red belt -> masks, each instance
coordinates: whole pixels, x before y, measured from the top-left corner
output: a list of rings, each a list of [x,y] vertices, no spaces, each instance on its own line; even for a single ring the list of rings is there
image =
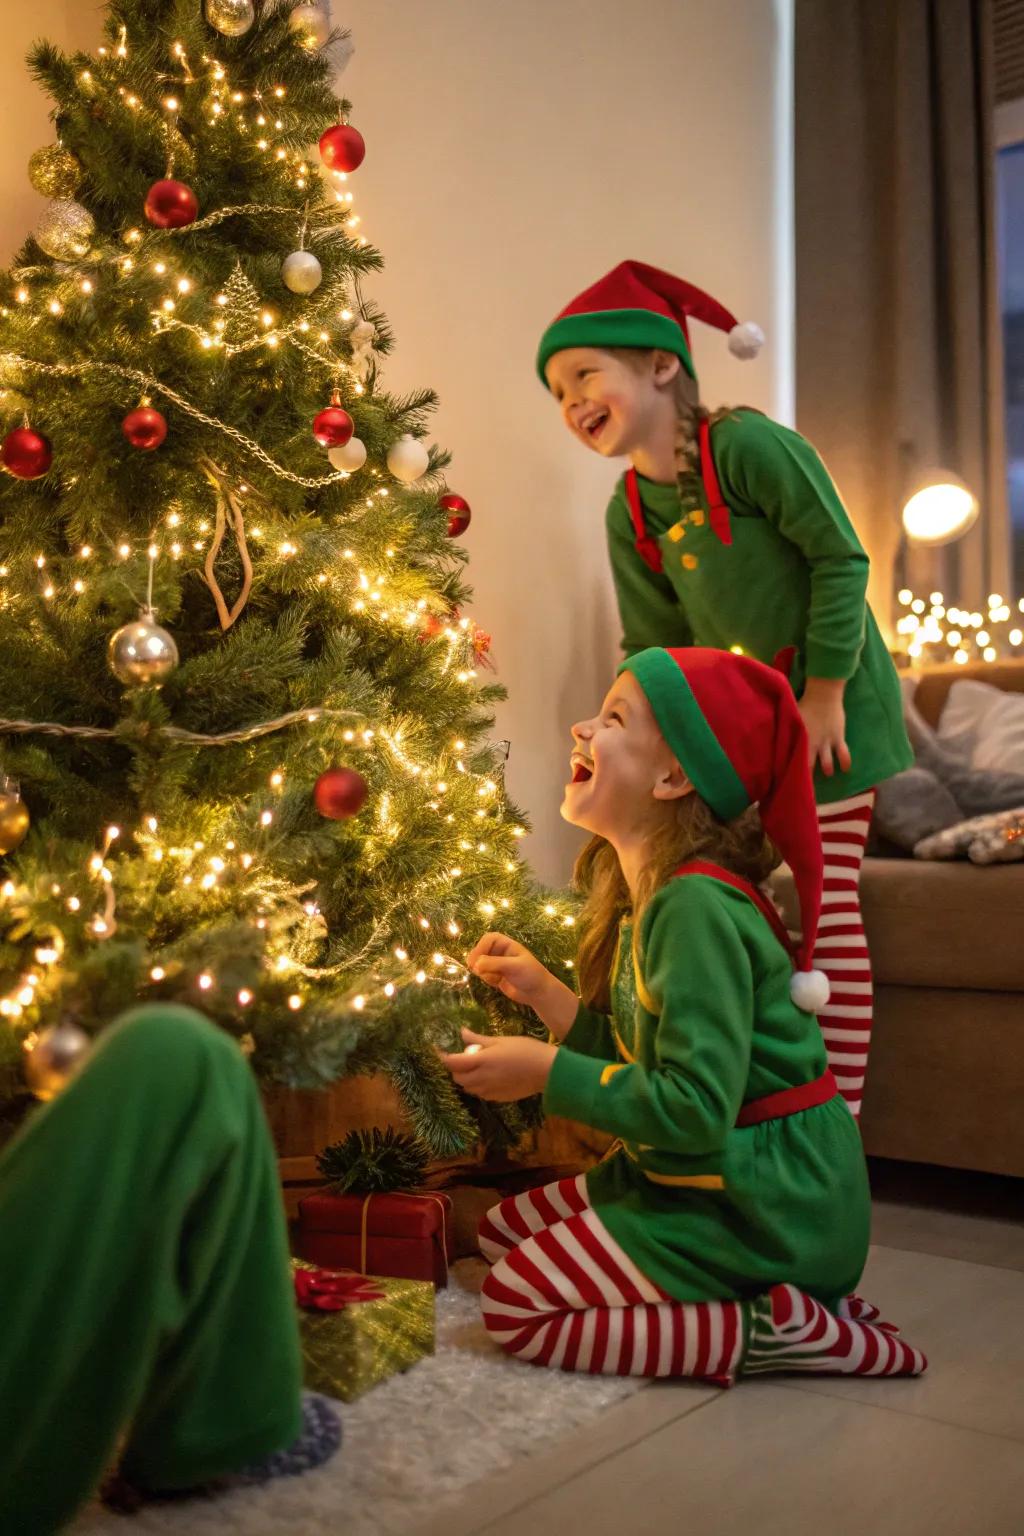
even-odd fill
[[[831,1070],[827,1068],[824,1074],[812,1082],[789,1088],[745,1103],[741,1108],[736,1120],[736,1126],[741,1128],[784,1117],[827,1102],[836,1096],[838,1090]]]

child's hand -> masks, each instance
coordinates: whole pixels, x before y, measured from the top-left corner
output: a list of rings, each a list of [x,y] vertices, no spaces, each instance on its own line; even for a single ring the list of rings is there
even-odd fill
[[[528,1006],[557,1037],[562,1038],[571,1026],[578,1008],[578,1001],[572,991],[550,973],[532,953],[516,941],[500,933],[487,933],[467,955],[466,963],[469,970],[487,984],[514,1002]]]
[[[809,760],[811,768],[819,761],[825,775],[831,778],[837,766],[843,773],[850,769],[851,757],[845,738],[845,714],[843,702],[845,683],[841,680],[809,678],[799,706],[808,734],[809,742]]]
[[[543,1092],[558,1048],[524,1036],[485,1037],[463,1028],[461,1035],[465,1045],[476,1048],[462,1053],[441,1054],[441,1059],[459,1086],[469,1094],[496,1102],[511,1102]]]

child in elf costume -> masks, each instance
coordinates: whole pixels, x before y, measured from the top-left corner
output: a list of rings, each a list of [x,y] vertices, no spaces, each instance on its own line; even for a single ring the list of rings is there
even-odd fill
[[[80,1071],[53,1102],[38,1108],[0,1156],[0,1536],[47,1536],[63,1527],[96,1487],[120,1446],[116,1497],[122,1508],[149,1495],[260,1482],[301,1473],[326,1461],[339,1447],[342,1426],[328,1400],[301,1391],[302,1361],[277,1165],[253,1074],[234,1040],[192,1010],[169,1003],[139,1007],[103,1033]]]
[[[753,659],[697,648],[644,650],[624,663],[598,717],[573,726],[572,782],[566,787],[562,815],[594,834],[579,867],[588,896],[578,965],[582,1002],[513,939],[489,933],[467,961],[477,976],[534,1011],[560,1043],[463,1033],[469,1049],[444,1057],[456,1081],[469,1093],[504,1102],[542,1091],[546,1110],[618,1136],[619,1148],[589,1173],[505,1200],[483,1220],[480,1247],[493,1266],[483,1286],[484,1324],[505,1349],[535,1363],[608,1374],[699,1377],[727,1386],[737,1375],[779,1370],[917,1376],[926,1361],[852,1294],[868,1254],[870,1199],[859,1132],[830,1072],[815,1015],[799,1004],[821,979],[809,970],[821,904],[822,862],[804,725],[786,677]],[[804,937],[796,953],[761,885],[782,854],[791,864],[800,898]]]
[[[858,898],[859,875],[877,784],[912,764],[895,670],[865,598],[869,564],[828,472],[810,444],[796,433],[749,408],[709,414],[700,408],[687,324],[694,318],[730,333],[730,348],[740,356],[754,356],[763,339],[757,326],[742,324],[704,292],[657,268],[626,260],[571,302],[544,332],[536,365],[575,437],[605,457],[628,457],[631,463],[607,507],[607,535],[627,657],[648,646],[706,646],[742,652],[771,664],[782,651],[791,652],[790,677],[808,732],[825,857],[824,916],[815,959],[833,988],[820,1020],[834,1076],[855,1117],[859,1114],[871,1034],[872,981]]]

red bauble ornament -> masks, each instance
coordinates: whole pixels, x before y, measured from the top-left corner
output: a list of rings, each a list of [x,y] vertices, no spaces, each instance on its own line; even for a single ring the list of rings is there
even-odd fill
[[[312,426],[313,434],[317,442],[328,448],[343,446],[353,437],[354,423],[352,417],[339,405],[333,404],[316,415]]]
[[[314,798],[317,809],[323,817],[334,820],[348,819],[358,814],[367,800],[368,786],[364,777],[357,771],[345,768],[333,768],[326,771],[317,779],[314,790]]]
[[[124,434],[133,447],[145,451],[154,450],[162,444],[167,435],[168,428],[166,420],[158,410],[148,407],[139,407],[128,413],[123,420],[122,427]]]
[[[319,141],[319,148],[322,161],[330,170],[340,172],[352,172],[360,166],[365,156],[365,142],[360,132],[349,125],[343,124],[331,127],[322,134]]]
[[[151,224],[160,229],[179,228],[192,223],[198,215],[199,207],[195,192],[186,184],[177,180],[165,179],[153,184],[148,191],[144,209],[146,218]]]
[[[52,464],[52,446],[47,438],[29,427],[23,426],[12,430],[6,435],[0,448],[0,461],[10,473],[20,479],[29,480],[38,478],[46,474]]]
[[[442,510],[449,513],[447,532],[448,537],[453,538],[459,537],[469,526],[471,519],[471,510],[468,502],[462,496],[452,493],[442,496],[439,500],[439,505]]]

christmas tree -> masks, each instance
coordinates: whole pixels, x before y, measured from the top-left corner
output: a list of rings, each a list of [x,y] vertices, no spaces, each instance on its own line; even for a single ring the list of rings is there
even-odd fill
[[[537,1107],[482,1108],[459,1096],[433,1050],[455,1046],[458,1025],[519,1030],[526,1021],[467,976],[461,959],[478,934],[499,923],[559,968],[569,964],[571,907],[539,891],[517,857],[525,822],[503,789],[503,754],[488,736],[500,687],[481,677],[489,641],[464,614],[466,501],[445,491],[446,454],[423,445],[433,394],[396,398],[381,383],[393,336],[367,290],[382,259],[360,230],[354,199],[365,146],[331,80],[346,43],[319,7],[266,0],[114,0],[95,56],[35,45],[29,66],[53,99],[56,142],[33,155],[28,173],[51,201],[0,287],[0,865],[0,1098],[46,1091],[56,1056],[139,1000],[187,1000],[241,1040],[258,1073],[297,1086],[319,1086],[347,1073],[387,1072],[431,1149],[449,1155],[478,1139],[515,1137]]]

